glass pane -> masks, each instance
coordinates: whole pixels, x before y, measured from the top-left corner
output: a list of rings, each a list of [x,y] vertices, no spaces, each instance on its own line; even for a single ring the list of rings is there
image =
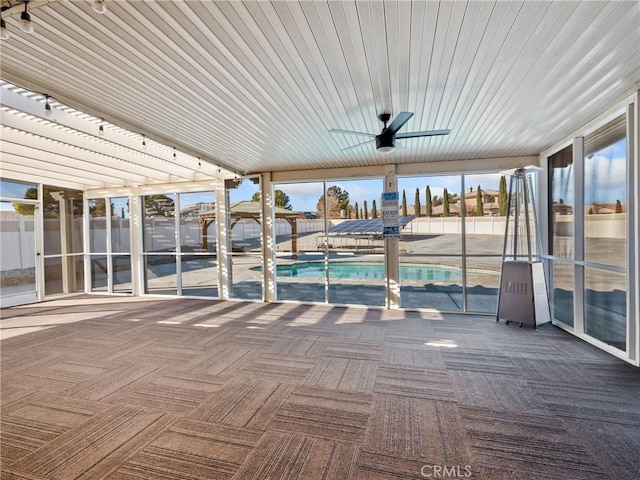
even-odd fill
[[[44,258],[45,270],[44,274],[45,278],[45,295],[48,296],[59,294],[64,294],[84,292],[84,260],[82,255],[69,255],[71,256],[60,257]]]
[[[176,246],[175,233],[175,217],[174,194],[157,194],[157,195],[142,196],[143,204],[144,230],[144,251],[158,253],[174,252]]]
[[[261,208],[259,198],[260,185],[249,179],[244,179],[236,185],[235,181],[227,182],[229,198],[229,223],[230,233],[229,237],[231,256],[231,286],[230,297],[241,299],[262,299],[261,246],[261,229],[260,220]]]
[[[400,302],[402,308],[432,308],[448,311],[462,310],[462,244],[460,210],[460,200],[461,176],[435,176],[433,177],[406,177],[398,179],[398,185],[401,196],[401,217],[406,209],[407,215],[415,217],[401,232],[399,245],[401,297]]]
[[[111,208],[111,251],[115,253],[128,253],[131,251],[130,246],[130,222],[129,197],[110,198]]]
[[[187,296],[195,296],[218,297],[218,268],[216,255],[195,255],[185,256],[181,256],[182,282],[182,295]]]
[[[131,277],[131,257],[128,255],[114,255],[112,258],[113,291],[115,293],[133,293]]]
[[[43,211],[44,233],[44,255],[52,255],[74,253],[83,253],[83,230],[82,221],[83,209],[82,192],[44,185]]]
[[[549,190],[550,194],[549,231],[550,238],[549,245],[550,255],[573,258],[573,230],[574,196],[573,146],[569,146],[548,158],[549,168]]]
[[[31,293],[36,294],[35,257],[34,206],[25,204],[12,204],[8,202],[0,202],[0,232],[1,236],[0,247],[0,288],[3,297]]]
[[[499,173],[491,174],[465,175],[465,208],[466,214],[465,221],[467,276],[467,309],[471,311],[496,313],[497,308],[500,274],[508,197],[508,177]]]
[[[89,233],[90,237],[89,241],[91,253],[106,253],[107,249],[106,238],[107,240],[106,225],[106,209],[105,211],[106,201],[103,199],[88,199],[89,209]]]
[[[574,326],[574,315],[573,311],[574,301],[574,265],[569,263],[553,261],[552,266],[551,284],[552,298],[552,312],[553,318],[569,326]]]
[[[176,255],[145,255],[146,293],[150,294],[177,295],[177,276]]]
[[[108,292],[108,260],[106,255],[96,256],[91,254],[90,258],[91,280],[91,291],[96,292]]]
[[[382,233],[381,197],[383,186],[381,179],[333,181],[326,183],[326,213],[328,221],[327,244],[329,276],[329,302],[337,304],[355,304],[371,306],[384,306],[386,301],[385,290],[384,240]],[[325,202],[322,196],[317,203],[319,213],[325,212]],[[358,212],[358,219],[355,218],[356,204],[362,205],[362,214]],[[370,222],[366,219],[380,219],[377,227]],[[348,229],[339,225],[350,220]]]
[[[23,199],[38,200],[38,192],[37,185],[33,184],[7,180],[0,180],[0,196],[9,199]]]
[[[204,192],[179,194],[180,214],[180,236],[181,252],[216,252],[215,209],[215,191]]]
[[[626,302],[626,275],[609,271],[586,267],[585,272],[585,333],[621,350],[626,351],[626,323],[627,319]]]
[[[585,260],[602,264],[621,266],[626,266],[626,218],[627,178],[626,139],[622,138],[585,156],[584,186],[585,192]],[[605,126],[585,138],[585,144],[591,143],[591,136],[598,137],[602,130],[606,130],[609,126]]]
[[[230,294],[231,298],[242,299],[249,299],[258,300],[262,299],[262,261],[260,255],[248,254],[232,254],[231,259],[231,290]]]
[[[277,204],[275,226],[277,285],[277,299],[310,302],[325,302],[325,293],[324,250],[322,246],[324,239],[324,223],[323,212],[318,211],[317,204],[323,193],[323,182],[310,182],[294,184],[282,184],[274,186],[274,196]]]

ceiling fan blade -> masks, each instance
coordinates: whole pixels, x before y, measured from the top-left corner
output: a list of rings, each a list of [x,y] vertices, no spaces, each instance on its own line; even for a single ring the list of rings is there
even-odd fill
[[[388,126],[386,130],[394,134],[408,122],[408,121],[414,114],[411,112],[400,112]]]
[[[397,139],[406,138],[424,137],[429,136],[448,135],[451,131],[447,129],[442,130],[421,131],[417,132],[410,132],[398,134],[396,136]]]
[[[359,147],[372,142],[374,140],[372,139],[373,140],[368,140],[364,142],[354,145],[341,149],[343,151],[347,151],[358,148]]]
[[[335,129],[330,129],[329,132],[332,133],[347,134],[352,135],[367,136],[365,137],[375,138],[376,135],[374,134],[363,132],[353,131],[349,130]]]

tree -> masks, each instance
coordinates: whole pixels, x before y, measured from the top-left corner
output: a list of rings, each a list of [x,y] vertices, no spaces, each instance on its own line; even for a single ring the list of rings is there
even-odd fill
[[[284,208],[288,210],[292,210],[292,206],[290,203],[290,199],[288,195],[281,190],[277,189],[274,192],[274,202],[276,207]],[[255,192],[252,197],[252,201],[256,202],[260,202],[260,192]]]
[[[362,218],[364,219],[368,219],[369,217],[367,203],[366,199],[363,203],[363,214]]]
[[[499,206],[499,216],[507,216],[507,192],[506,179],[504,175],[500,179],[498,200]]]
[[[342,190],[339,186],[334,185],[326,189],[327,201],[327,206],[328,214],[327,218],[341,218],[346,215],[349,202],[349,194],[346,190]],[[317,206],[317,210],[320,212],[324,212],[324,199],[325,195],[323,194],[318,201]]]
[[[160,216],[167,217],[171,217],[175,215],[175,207],[173,198],[163,194],[157,194],[153,195],[148,195],[144,197],[144,202],[145,216],[150,217],[155,217]]]
[[[33,216],[35,209],[35,205],[25,204],[17,204],[12,204],[14,209],[18,214],[26,216]],[[30,187],[25,191],[24,199],[35,200],[38,198],[38,189],[35,187]]]
[[[420,189],[416,188],[414,204],[414,208],[416,217],[420,217],[421,215],[421,206],[420,199],[419,190]]]
[[[407,211],[406,193],[404,189],[403,188],[402,201],[402,216],[404,217],[408,216]]]
[[[622,213],[622,207],[620,199],[616,200],[615,211],[615,213]]]
[[[483,202],[482,193],[480,185],[479,184],[477,189],[476,196],[476,216],[484,216]]]
[[[378,213],[376,204],[376,200],[374,199],[372,202],[372,204],[371,217],[375,219],[376,218],[378,217]]]
[[[443,217],[449,217],[450,215],[450,203],[448,190],[445,187],[443,194]]]
[[[358,202],[355,202],[355,219],[360,219],[360,215]]]
[[[363,209],[360,209],[360,219],[364,219],[365,218],[364,216]]]
[[[432,214],[432,209],[433,205],[431,193],[430,188],[428,185],[426,188],[426,216],[431,218]]]

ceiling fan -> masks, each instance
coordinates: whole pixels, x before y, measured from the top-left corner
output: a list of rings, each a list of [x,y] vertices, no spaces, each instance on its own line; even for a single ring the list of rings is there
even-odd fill
[[[450,133],[449,129],[402,133],[398,134],[397,133],[415,113],[410,112],[400,112],[389,125],[388,123],[392,115],[388,113],[383,113],[378,116],[379,120],[385,125],[379,135],[369,133],[338,129],[330,129],[329,132],[370,137],[372,139],[343,149],[343,151],[356,148],[375,140],[376,144],[376,150],[381,153],[392,153],[395,149],[395,143],[396,139],[401,139],[430,136],[445,135]]]

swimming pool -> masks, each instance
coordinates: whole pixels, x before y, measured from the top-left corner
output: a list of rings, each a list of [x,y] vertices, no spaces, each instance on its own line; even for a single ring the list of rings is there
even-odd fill
[[[433,265],[416,265],[400,264],[400,281],[458,281],[462,279],[462,273],[459,268]],[[362,279],[385,279],[385,268],[383,263],[353,262],[329,262],[329,278]],[[325,274],[324,270],[325,266],[324,262],[304,262],[290,265],[278,265],[276,269],[277,276],[282,277],[309,278],[324,278]]]

